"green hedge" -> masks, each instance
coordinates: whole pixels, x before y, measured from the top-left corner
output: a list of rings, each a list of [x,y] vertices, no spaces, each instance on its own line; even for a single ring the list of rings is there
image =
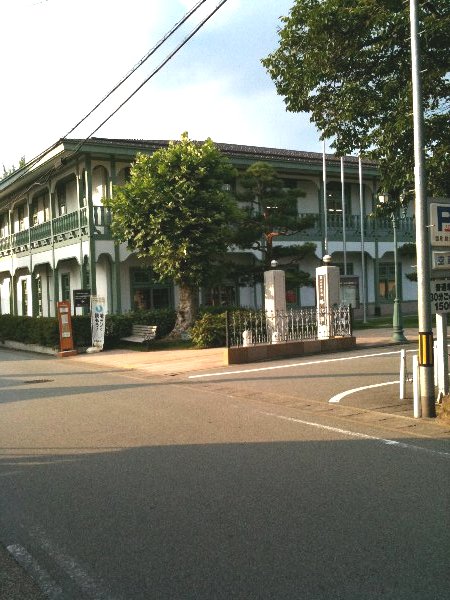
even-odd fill
[[[28,344],[35,344],[52,348],[59,348],[59,331],[57,318],[51,317],[30,317],[7,315],[0,315],[0,341],[10,340]],[[171,331],[175,323],[176,315],[175,311],[167,309],[160,310],[130,312],[123,315],[106,315],[105,334],[105,348],[112,348],[118,346],[121,338],[131,334],[133,323],[153,325],[157,325],[157,337],[163,337]],[[72,323],[74,342],[76,348],[92,346],[91,332],[91,319],[89,315],[81,316],[72,316]]]
[[[10,315],[0,315],[0,339],[2,342],[6,340],[21,342],[27,344],[35,344],[54,348],[58,347],[59,341],[59,333],[57,320],[54,318],[36,318]]]

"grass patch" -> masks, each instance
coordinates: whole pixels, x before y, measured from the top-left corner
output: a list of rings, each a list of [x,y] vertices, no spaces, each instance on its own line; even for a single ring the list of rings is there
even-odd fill
[[[368,318],[366,324],[360,319],[355,319],[353,323],[353,330],[369,329],[386,328],[392,327],[393,321],[392,315],[386,315],[388,316],[374,317]],[[418,319],[417,315],[406,315],[402,317],[403,327],[406,328],[411,328],[418,327]]]

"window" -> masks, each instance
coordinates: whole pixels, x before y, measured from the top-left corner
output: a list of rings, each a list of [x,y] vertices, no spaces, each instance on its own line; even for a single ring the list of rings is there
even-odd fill
[[[294,307],[298,307],[300,304],[300,297],[299,272],[298,268],[294,267],[285,268],[285,294],[286,304],[288,308]]]
[[[58,213],[60,216],[65,215],[67,211],[66,202],[66,188],[65,184],[58,184],[56,190],[57,199]]]
[[[27,281],[28,280],[24,279],[21,281],[22,303],[22,316],[27,316],[28,314],[28,290]]]
[[[8,215],[5,213],[1,214],[0,215],[0,237],[6,237],[8,234]]]
[[[18,225],[18,229],[19,231],[23,231],[25,227],[24,217],[25,213],[25,206],[23,205],[18,207],[17,211]]]
[[[207,306],[237,306],[237,293],[236,286],[231,284],[224,284],[205,289],[204,300],[204,304]]]
[[[340,267],[339,268],[340,274],[342,277],[345,274],[344,263],[340,263],[336,262],[333,261],[332,265]],[[347,275],[354,275],[354,267],[353,263],[351,263],[347,262]]]
[[[50,207],[49,194],[45,193],[42,197],[43,217],[45,222],[50,220]]]
[[[43,316],[42,294],[42,281],[40,276],[38,276],[36,280],[36,294],[38,307],[37,305],[37,312],[38,316]]]
[[[131,294],[132,308],[135,310],[143,310],[169,308],[172,304],[172,284],[162,283],[155,281],[151,269],[138,268],[130,270],[131,282]]]
[[[108,196],[108,188],[107,184],[108,180],[108,174],[106,168],[102,166],[96,166],[92,172],[92,197],[96,204],[99,204],[102,200],[104,198]]]
[[[34,226],[38,224],[38,209],[39,205],[38,202],[38,198],[34,198],[30,206],[30,222],[31,220],[30,226]]]
[[[327,182],[327,209],[328,213],[335,213],[342,214],[342,191],[341,182],[331,181],[333,182]],[[344,198],[346,215],[351,214],[351,185],[348,183],[344,183]]]
[[[61,299],[64,301],[70,301],[70,273],[62,273],[61,276]]]
[[[79,193],[80,201],[79,199],[80,206],[81,208],[86,206],[87,205],[86,194],[86,172],[87,171],[83,170],[79,181]]]
[[[121,186],[129,182],[131,177],[131,167],[125,167],[118,172],[116,178],[116,184],[120,186]]]
[[[380,298],[389,301],[393,301],[395,298],[395,267],[394,263],[380,263],[379,268],[379,292]],[[401,282],[400,269],[400,264],[398,265],[399,279],[399,283]]]
[[[288,178],[289,179],[283,179],[283,187],[286,191],[287,190],[297,189],[297,180]]]

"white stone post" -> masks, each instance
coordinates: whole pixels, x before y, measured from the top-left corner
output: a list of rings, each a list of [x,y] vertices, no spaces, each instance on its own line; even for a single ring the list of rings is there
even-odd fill
[[[283,270],[273,269],[264,273],[265,299],[265,307],[267,323],[272,337],[272,343],[279,343],[283,341],[283,321],[278,312],[286,312],[285,274]]]
[[[332,332],[331,311],[333,307],[339,305],[340,298],[339,297],[340,276],[339,267],[324,265],[316,268],[316,292],[317,300],[318,334],[318,339],[327,339],[332,337]]]
[[[438,387],[439,398],[449,393],[449,380],[448,359],[447,336],[447,313],[442,313],[436,312],[436,332],[437,336],[436,349],[436,354],[434,358],[437,369],[437,381],[434,382]]]

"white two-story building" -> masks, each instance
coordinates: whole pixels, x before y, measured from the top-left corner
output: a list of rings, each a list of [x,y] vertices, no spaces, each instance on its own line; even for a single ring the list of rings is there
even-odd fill
[[[138,308],[159,308],[176,306],[177,291],[171,283],[158,283],[149,266],[141,261],[122,244],[115,243],[110,232],[111,215],[101,201],[112,194],[113,186],[123,184],[127,179],[130,166],[138,152],[150,153],[168,144],[164,141],[121,140],[92,138],[80,147],[79,140],[63,139],[0,182],[0,311],[4,314],[54,316],[57,300],[72,300],[74,290],[86,290],[105,297],[109,313],[121,313]],[[300,267],[313,275],[327,249],[343,275],[345,300],[350,300],[357,310],[364,301],[369,315],[390,312],[394,296],[394,251],[391,219],[382,220],[372,217],[377,189],[377,170],[375,162],[362,161],[362,187],[360,183],[358,159],[347,156],[344,161],[344,200],[342,196],[340,160],[329,154],[326,161],[326,212],[324,208],[322,155],[317,153],[224,144],[216,144],[238,170],[243,170],[255,162],[264,161],[272,165],[290,188],[299,188],[298,211],[316,216],[314,227],[281,243],[315,242],[317,254]],[[416,284],[405,276],[414,272],[414,249],[415,231],[413,211],[399,219],[398,232],[400,290],[405,310],[416,311]],[[261,284],[249,285],[237,279],[211,289],[201,290],[201,303],[234,304],[242,306],[262,306]],[[294,306],[311,306],[315,304],[315,288],[287,289],[287,304]],[[233,252],[236,263],[255,260],[256,254],[249,250]],[[346,215],[343,223],[343,201]]]

